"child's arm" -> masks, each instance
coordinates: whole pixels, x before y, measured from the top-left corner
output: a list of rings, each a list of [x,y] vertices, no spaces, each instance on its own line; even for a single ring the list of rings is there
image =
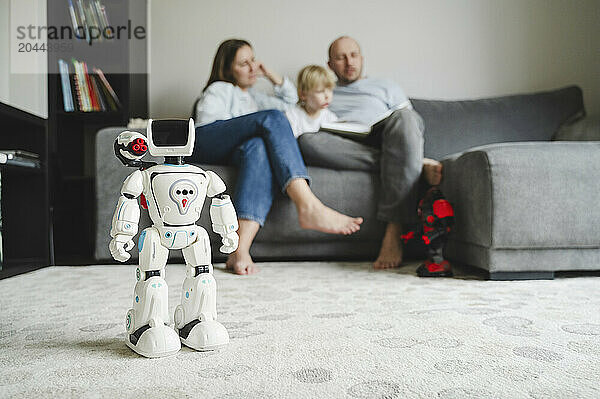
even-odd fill
[[[263,110],[266,109],[276,109],[284,111],[292,107],[298,100],[297,92],[293,83],[285,76],[281,85],[276,85],[273,87],[274,95],[269,95],[259,90],[251,88],[252,95],[259,109]]]

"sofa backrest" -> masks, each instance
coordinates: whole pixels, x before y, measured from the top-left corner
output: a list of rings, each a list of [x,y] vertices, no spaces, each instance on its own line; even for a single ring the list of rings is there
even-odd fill
[[[425,125],[425,156],[436,159],[440,159],[447,155],[462,152],[469,148],[481,145],[503,142],[524,141],[549,141],[563,123],[572,121],[585,115],[582,92],[578,86],[570,86],[564,88],[546,92],[464,101],[447,101],[410,99],[416,111],[423,117]]]

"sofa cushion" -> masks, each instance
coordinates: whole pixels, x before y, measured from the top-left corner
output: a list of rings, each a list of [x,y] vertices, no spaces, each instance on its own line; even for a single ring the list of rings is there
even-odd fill
[[[600,141],[600,117],[588,118],[590,117],[571,123],[563,125],[556,134],[553,139],[555,140],[568,141]]]
[[[447,155],[464,151],[472,147],[494,143],[524,141],[549,141],[563,123],[582,117],[584,113],[582,92],[579,87],[572,86],[556,90],[530,94],[464,101],[439,101],[412,99],[412,103],[416,111],[423,117],[425,125],[425,157],[440,159]]]

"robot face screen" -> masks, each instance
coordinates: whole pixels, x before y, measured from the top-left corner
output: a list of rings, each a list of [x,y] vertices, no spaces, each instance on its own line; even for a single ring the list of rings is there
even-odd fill
[[[153,144],[157,147],[179,147],[184,146],[188,143],[189,124],[187,120],[157,120],[152,122],[152,138]]]

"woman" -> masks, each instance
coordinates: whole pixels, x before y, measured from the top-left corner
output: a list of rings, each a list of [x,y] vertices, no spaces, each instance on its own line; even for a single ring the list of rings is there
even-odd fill
[[[284,114],[280,111],[297,102],[297,95],[293,84],[270,70],[254,58],[253,48],[246,40],[231,39],[221,43],[215,56],[210,77],[195,108],[197,121],[195,148],[191,161],[201,163],[232,163],[240,169],[234,196],[234,201],[239,221],[239,248],[227,259],[227,267],[239,274],[250,274],[257,271],[249,252],[253,240],[265,220],[277,189],[288,195],[296,207],[301,228],[336,234],[351,234],[359,230],[363,218],[346,216],[324,205],[311,191],[308,184],[309,178],[301,154],[289,123]],[[251,89],[258,76],[265,76],[274,86],[275,97]]]

